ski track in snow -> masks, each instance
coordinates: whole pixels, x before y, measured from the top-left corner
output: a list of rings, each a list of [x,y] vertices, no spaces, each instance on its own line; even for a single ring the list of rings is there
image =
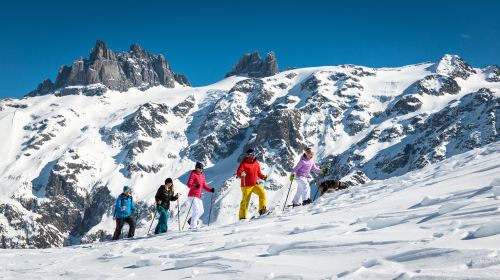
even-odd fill
[[[153,237],[138,236],[134,239],[75,246],[58,249],[28,250],[0,250],[0,279],[145,279],[149,278],[182,279],[194,278],[205,279],[500,279],[500,204],[498,187],[500,183],[500,143],[494,143],[399,177],[369,183],[326,195],[307,207],[289,208],[285,212],[277,211],[265,218],[203,227],[196,231],[177,231],[177,218],[170,219],[169,232]]]

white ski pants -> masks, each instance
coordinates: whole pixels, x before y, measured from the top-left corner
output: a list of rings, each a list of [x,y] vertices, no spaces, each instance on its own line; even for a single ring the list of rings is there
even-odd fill
[[[203,215],[204,211],[204,208],[203,203],[201,199],[196,197],[188,197],[188,200],[191,206],[191,202],[192,204],[191,209],[192,211],[190,229],[194,229],[197,228],[199,218]]]
[[[296,193],[292,201],[293,204],[302,204],[303,200],[306,200],[310,198],[310,186],[308,181],[307,178],[303,177],[296,177],[295,180],[296,181],[298,185]]]

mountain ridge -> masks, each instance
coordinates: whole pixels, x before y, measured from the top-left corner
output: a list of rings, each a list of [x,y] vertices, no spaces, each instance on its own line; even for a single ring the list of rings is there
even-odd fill
[[[499,74],[496,67],[474,68],[458,57],[447,55],[437,62],[390,68],[374,68],[352,65],[329,66],[294,69],[280,72],[268,77],[253,78],[243,75],[231,76],[215,84],[197,88],[156,86],[143,90],[131,88],[125,93],[112,90],[96,95],[50,95],[0,100],[0,129],[8,132],[0,151],[5,157],[0,163],[0,231],[4,239],[2,247],[41,248],[91,242],[108,239],[113,225],[111,218],[113,201],[124,183],[133,186],[141,211],[139,228],[149,223],[153,212],[153,192],[166,177],[172,177],[181,195],[181,215],[187,213],[185,181],[186,174],[197,160],[205,162],[208,183],[217,188],[217,197],[212,214],[212,222],[229,223],[237,220],[236,209],[239,204],[239,180],[234,177],[234,170],[244,151],[251,146],[259,153],[259,160],[269,179],[265,186],[270,208],[283,204],[288,185],[287,174],[300,156],[304,146],[312,146],[318,156],[320,166],[329,167],[332,173],[320,180],[341,179],[351,185],[359,185],[369,181],[394,177],[499,140],[500,121],[498,112],[500,91]],[[102,48],[94,56],[112,56]],[[203,201],[208,208],[209,199],[206,195]]]

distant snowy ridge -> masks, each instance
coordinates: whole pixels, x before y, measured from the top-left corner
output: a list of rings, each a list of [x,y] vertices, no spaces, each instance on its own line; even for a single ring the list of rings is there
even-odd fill
[[[240,197],[239,180],[233,175],[244,150],[251,147],[258,151],[263,171],[270,178],[266,185],[269,208],[277,208],[284,203],[289,183],[287,175],[300,156],[305,146],[312,146],[320,160],[319,165],[331,169],[330,175],[320,180],[341,179],[352,185],[403,175],[431,164],[498,141],[500,125],[499,117],[500,73],[498,67],[474,68],[457,56],[445,55],[439,62],[380,69],[351,65],[316,67],[284,71],[268,77],[248,78],[248,73],[233,75],[215,84],[202,87],[169,87],[163,84],[152,84],[145,88],[131,86],[126,92],[110,89],[95,95],[79,91],[66,95],[54,91],[38,96],[0,100],[0,129],[5,132],[0,148],[0,218],[1,248],[41,248],[108,240],[113,229],[112,206],[123,185],[133,186],[141,212],[139,228],[149,226],[153,213],[153,194],[166,177],[172,177],[181,196],[181,215],[186,215],[187,174],[197,160],[205,162],[208,183],[217,189],[211,221],[221,226],[236,221]],[[252,69],[256,65],[276,69],[260,60],[251,67],[234,67],[240,69]],[[377,228],[388,221],[373,220],[370,225]],[[207,210],[211,198],[208,194],[203,199]],[[95,57],[111,55],[103,49]],[[256,204],[254,200],[249,207],[255,212]]]

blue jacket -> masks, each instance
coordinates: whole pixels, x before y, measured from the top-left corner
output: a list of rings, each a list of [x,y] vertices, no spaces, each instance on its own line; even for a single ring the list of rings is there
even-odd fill
[[[117,199],[115,209],[115,218],[117,219],[126,218],[132,215],[132,213],[136,213],[136,210],[132,197],[122,193]]]

